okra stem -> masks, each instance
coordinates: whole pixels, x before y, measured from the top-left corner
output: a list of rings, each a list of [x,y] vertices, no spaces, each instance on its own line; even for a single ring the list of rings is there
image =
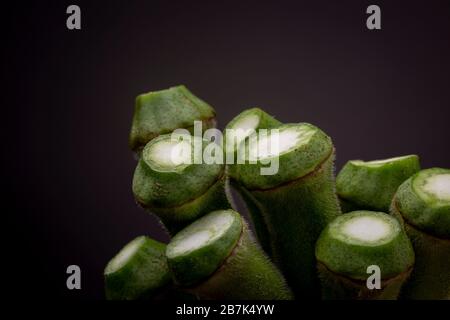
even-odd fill
[[[327,299],[397,299],[402,285],[408,277],[414,263],[414,253],[410,242],[398,221],[385,213],[368,211],[353,211],[353,212],[341,215],[328,225],[321,234],[316,245],[316,256],[318,263],[318,270],[322,288],[322,298]],[[379,274],[375,274],[375,279],[370,283],[375,286],[378,280],[380,287],[368,287],[367,280],[372,274],[374,266]]]
[[[229,122],[225,132],[227,135],[227,130],[233,130],[231,134],[231,139],[225,140],[224,144],[227,156],[231,153],[233,157],[233,164],[229,165],[227,168],[231,184],[241,196],[246,205],[248,211],[258,240],[265,252],[272,257],[272,250],[268,228],[257,202],[246,188],[236,181],[237,177],[235,172],[236,166],[234,165],[237,160],[237,151],[239,146],[252,132],[256,132],[261,129],[270,129],[280,126],[282,123],[259,108],[252,108],[243,111]]]
[[[293,298],[286,284],[282,275],[254,241],[249,229],[240,214],[232,210],[221,210],[212,212],[196,221],[175,235],[167,247],[166,254],[175,282],[186,290],[195,294],[202,299],[245,299],[262,300],[279,299],[283,300]]]
[[[408,235],[411,239],[416,253],[416,264],[410,280],[405,287],[401,297],[408,299],[450,299],[450,177],[450,170],[441,168],[431,168],[419,172],[404,182],[398,189],[391,206],[391,213],[401,221]]]
[[[137,202],[142,206],[158,216],[163,224],[172,235],[199,217],[214,210],[231,208],[227,190],[228,180],[225,174],[225,165],[216,163],[208,164],[203,161],[199,164],[194,163],[194,145],[198,144],[203,148],[207,147],[208,141],[198,137],[183,135],[184,139],[179,140],[170,135],[161,135],[148,143],[144,149],[135,171],[133,179],[133,193]]]
[[[387,159],[370,161],[354,160],[347,162],[338,175],[336,179],[337,192],[341,202],[343,212],[347,212],[362,209],[388,212],[393,197],[398,187],[408,178],[420,170],[419,158],[415,154]]]
[[[278,127],[278,135],[261,138],[253,147],[249,139],[242,150],[248,154],[254,154],[258,160],[256,163],[247,162],[236,166],[236,177],[243,188],[247,189],[257,204],[264,221],[267,225],[273,257],[283,273],[297,297],[319,297],[320,291],[315,266],[314,250],[316,241],[323,228],[340,213],[340,209],[335,192],[335,186],[333,174],[334,149],[330,138],[318,128],[309,124],[301,123],[299,124],[288,124]],[[261,175],[261,167],[266,166],[263,160],[278,158],[279,166],[278,171],[272,175]],[[261,154],[257,147],[264,142],[262,139],[280,143],[277,154],[267,153],[263,147]]]

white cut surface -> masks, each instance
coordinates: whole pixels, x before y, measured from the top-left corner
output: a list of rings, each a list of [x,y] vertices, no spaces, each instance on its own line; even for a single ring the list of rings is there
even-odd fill
[[[123,267],[126,263],[138,250],[142,243],[143,243],[144,239],[140,237],[127,244],[109,263],[106,269],[106,273],[111,273],[116,271]]]
[[[410,157],[408,154],[407,156],[403,156],[390,158],[386,159],[369,161],[365,161],[357,160],[351,161],[354,165],[367,166],[372,167],[376,167],[381,166],[384,164],[393,162],[405,159],[406,158]]]
[[[260,120],[259,116],[255,114],[250,114],[242,117],[236,121],[232,127],[226,130],[227,140],[230,145],[227,145],[227,151],[234,150],[245,138],[254,133],[259,124]]]
[[[191,164],[192,157],[191,148],[191,144],[186,141],[161,140],[156,142],[152,145],[148,151],[147,157],[149,157],[149,160],[157,164],[162,167],[167,168],[174,168],[183,164]]]
[[[206,230],[200,230],[185,237],[178,245],[173,248],[172,253],[176,255],[177,254],[181,253],[190,252],[199,248],[203,246],[210,241],[213,237],[214,236],[210,231]]]
[[[237,120],[234,124],[232,128],[233,129],[241,129],[245,130],[250,129],[256,129],[259,123],[260,119],[258,115],[254,114],[251,114],[244,116]]]
[[[446,201],[450,201],[450,174],[436,174],[438,175],[433,175],[427,178],[422,188],[424,192],[425,192],[431,195],[436,199]]]
[[[217,214],[209,215],[195,222],[176,235],[168,246],[166,252],[168,257],[173,257],[186,254],[203,247],[221,237],[229,228],[232,224],[235,218],[233,215],[226,211],[219,211]]]
[[[375,217],[361,216],[350,219],[344,223],[341,227],[341,233],[348,237],[362,242],[375,243],[389,236],[393,232],[392,225],[383,219]]]
[[[272,129],[268,135],[262,135],[253,143],[249,143],[249,158],[253,160],[264,159],[278,156],[289,151],[307,143],[315,132],[315,130],[303,127],[298,128],[289,128],[282,130]]]

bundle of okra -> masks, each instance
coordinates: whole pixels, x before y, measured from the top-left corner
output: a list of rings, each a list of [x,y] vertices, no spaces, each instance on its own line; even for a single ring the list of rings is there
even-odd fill
[[[239,114],[227,125],[225,139],[195,133],[195,123],[200,123],[203,129],[214,129],[216,124],[215,110],[182,85],[137,96],[130,136],[130,146],[138,158],[132,185],[134,197],[140,206],[157,217],[172,239],[167,245],[144,235],[129,242],[107,265],[104,272],[107,299],[269,299],[287,300],[303,298],[344,299],[450,299],[450,169],[434,168],[421,170],[418,155],[409,155],[370,161],[355,160],[347,162],[335,179],[334,172],[335,150],[331,138],[316,126],[306,123],[282,123],[259,108],[248,109]],[[249,212],[251,228],[243,216],[237,212],[229,188],[234,188],[244,201]],[[232,161],[195,161],[198,154],[207,154]],[[269,163],[276,163],[276,170],[265,174]]]

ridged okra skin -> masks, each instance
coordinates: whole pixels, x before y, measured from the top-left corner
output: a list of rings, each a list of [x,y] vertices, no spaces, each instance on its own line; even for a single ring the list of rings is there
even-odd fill
[[[236,212],[232,210],[222,210],[213,212],[199,219],[181,231],[173,238],[166,251],[169,266],[172,272],[175,282],[186,291],[194,294],[201,299],[240,300],[285,300],[292,299],[292,294],[280,272],[255,242],[251,233],[242,217]]]
[[[410,279],[406,284],[402,291],[401,298],[405,299],[424,300],[450,300],[450,276],[449,272],[450,258],[450,240],[446,239],[440,239],[416,229],[409,224],[405,224],[405,229],[413,244],[416,255],[416,263]]]
[[[159,165],[154,158],[160,156],[154,154],[159,144],[171,143],[172,139],[171,135],[161,135],[147,144],[137,165],[133,179],[133,193],[136,200],[140,205],[158,216],[165,227],[172,235],[199,217],[214,210],[230,208],[228,189],[228,180],[225,174],[225,166],[221,164],[208,164],[203,161],[199,164],[192,163],[185,165],[181,164],[177,166],[167,168]],[[191,137],[191,152],[194,152],[194,143],[199,143],[203,148],[207,145],[208,141],[195,137]],[[159,148],[164,152],[164,148]]]
[[[139,95],[136,100],[129,141],[130,148],[134,151],[138,152],[151,140],[160,135],[169,133],[176,129],[181,128],[187,129],[193,132],[194,121],[202,121],[203,130],[210,128],[215,127],[216,123],[214,109],[208,104],[194,95],[185,86],[181,85],[162,90],[151,92]]]
[[[241,196],[244,202],[250,217],[258,242],[266,254],[271,258],[273,257],[273,253],[271,237],[269,231],[268,227],[263,215],[264,208],[262,208],[260,203],[256,200],[252,193],[236,181],[231,178],[230,183],[234,188]]]
[[[241,142],[237,140],[235,145],[231,147],[227,145],[227,141],[225,138],[224,145],[225,151],[233,153],[234,160],[232,164],[228,165],[227,170],[231,184],[241,196],[245,204],[250,215],[257,238],[260,244],[266,253],[271,257],[272,251],[267,226],[264,220],[257,203],[251,194],[242,186],[236,182],[236,173],[235,173],[237,157],[237,150]],[[227,133],[226,129],[242,129],[240,130],[251,129],[257,131],[261,129],[266,129],[268,130],[280,126],[282,123],[261,109],[259,108],[250,108],[242,112],[230,121],[226,127],[225,134]]]
[[[373,299],[383,299],[392,300],[397,299],[403,284],[408,279],[414,264],[414,254],[411,243],[399,222],[394,218],[382,212],[362,211],[353,211],[353,212],[341,215],[328,225],[321,234],[316,245],[317,266],[321,283],[322,298],[336,300]],[[372,266],[378,267],[380,271],[380,288],[370,289],[367,285],[367,280],[372,274]]]
[[[335,191],[334,168],[334,149],[330,138],[318,128],[307,123],[282,125],[278,127],[281,133],[285,130],[294,133],[298,130],[300,143],[279,156],[279,171],[273,175],[261,175],[259,169],[263,164],[253,164],[249,163],[238,165],[236,170],[239,182],[249,193],[255,201],[263,220],[267,225],[270,238],[270,245],[273,257],[280,268],[297,297],[314,298],[320,295],[319,284],[315,264],[315,243],[321,232],[329,222],[340,214],[340,208]]]
[[[400,186],[392,202],[391,209],[391,214],[400,220],[412,242],[416,255],[416,264],[410,279],[403,289],[401,297],[405,299],[433,300],[444,299],[450,299],[450,197],[450,169],[433,168],[421,171],[410,178]],[[446,178],[445,184],[443,180],[435,185],[441,193],[440,199],[434,194],[424,191],[424,187],[429,179],[437,176]]]
[[[147,299],[154,298],[170,288],[172,281],[165,255],[166,245],[144,236],[136,238],[125,246],[108,264],[104,272],[105,288],[106,298],[110,300],[126,300]]]
[[[337,192],[340,199],[343,212],[348,212],[359,209],[373,210],[377,211],[388,212],[393,197],[398,187],[408,178],[420,170],[420,165],[418,156],[414,155],[409,155],[389,159],[369,161],[365,162],[361,160],[354,160],[347,162],[337,176],[336,181]]]

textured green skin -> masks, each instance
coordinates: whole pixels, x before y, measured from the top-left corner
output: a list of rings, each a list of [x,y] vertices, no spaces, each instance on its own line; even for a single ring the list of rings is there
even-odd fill
[[[311,174],[273,189],[261,190],[249,190],[257,202],[268,228],[271,238],[271,246],[274,259],[280,268],[297,297],[319,297],[320,293],[318,280],[315,265],[315,243],[323,228],[332,220],[340,214],[340,207],[335,192],[333,169],[334,154],[331,154],[327,160],[316,168]]]
[[[178,128],[185,128],[189,130],[193,130],[194,121],[202,121],[204,130],[208,128],[215,127],[215,112],[213,108],[205,102],[195,96],[184,86],[180,85],[168,89],[142,94],[137,97],[129,140],[130,149],[138,151],[152,139],[161,134],[169,133]]]
[[[406,158],[384,164],[379,167],[374,167],[355,165],[351,162],[347,162],[336,178],[336,186],[338,195],[349,206],[343,206],[344,212],[348,212],[347,209],[361,209],[388,212],[392,198],[401,183],[420,170],[419,158],[414,154]]]
[[[313,171],[317,166],[328,158],[332,152],[333,146],[330,138],[322,131],[313,125],[306,123],[301,123],[297,124],[286,124],[278,127],[280,130],[291,127],[300,127],[305,126],[317,130],[308,143],[279,156],[279,169],[277,173],[273,175],[261,175],[261,167],[267,167],[267,164],[261,164],[259,160],[256,164],[247,162],[236,166],[236,175],[238,182],[249,190],[258,189],[270,189],[302,177]],[[244,150],[248,153],[248,140],[247,146]]]
[[[450,202],[425,201],[415,192],[414,185],[414,181],[420,174],[441,173],[450,173],[450,169],[433,168],[420,171],[402,184],[395,195],[397,207],[406,221],[413,226],[422,231],[436,237],[446,239],[450,239]]]
[[[413,245],[416,257],[416,262],[411,277],[402,290],[401,298],[408,299],[429,300],[450,299],[450,239],[441,239],[421,231],[407,222],[403,217],[403,212],[399,212],[399,202],[396,196],[393,200],[390,212],[395,217],[402,223]],[[403,184],[408,185],[408,181]]]
[[[149,209],[160,218],[164,228],[172,235],[174,235],[179,231],[200,217],[212,211],[232,208],[233,206],[230,201],[230,195],[228,195],[228,178],[224,174],[219,180],[214,183],[205,193],[194,199],[179,206],[162,208],[154,207]]]
[[[374,245],[352,244],[341,240],[335,237],[330,230],[331,223],[322,232],[316,244],[316,257],[319,262],[323,264],[331,271],[355,280],[366,280],[368,276],[366,271],[368,266],[373,265],[380,266],[382,279],[390,279],[408,271],[414,265],[414,252],[409,239],[399,223],[398,228],[400,232],[390,241],[381,245]],[[346,219],[351,216],[381,215],[386,216],[386,213],[366,211],[355,211],[340,216],[335,220],[342,219]],[[397,220],[390,218],[395,222]]]
[[[244,111],[231,120],[225,129],[230,129],[239,119],[244,117],[250,114],[258,115],[260,121],[258,125],[255,129],[256,131],[260,129],[270,129],[279,127],[282,123],[259,108],[252,108]],[[228,172],[229,176],[233,179],[238,179],[238,165],[236,164],[237,158],[237,152],[235,148],[234,153],[234,164],[228,165]],[[226,150],[226,139],[224,139],[224,150]],[[226,135],[226,130],[224,131]],[[245,143],[244,141],[240,143]]]
[[[280,272],[276,267],[267,257],[255,241],[245,222],[243,220],[243,229],[239,241],[233,251],[219,269],[207,279],[195,287],[188,288],[189,292],[193,293],[202,299],[233,300],[293,300],[293,295]]]
[[[169,232],[173,234],[197,218],[209,212],[220,209],[230,208],[231,206],[228,200],[227,188],[228,182],[224,174],[225,166],[218,164],[193,164],[188,166],[181,172],[165,172],[154,169],[145,161],[145,157],[141,157],[134,172],[133,183],[133,193],[136,200],[141,206],[151,211],[159,217]],[[165,139],[170,135],[162,135],[149,143],[144,150],[151,144],[157,142],[157,139]]]
[[[264,210],[249,191],[238,183],[237,181],[231,180],[233,187],[238,191],[242,198],[250,215],[251,220],[259,243],[266,254],[270,257],[272,257],[272,246],[271,239],[267,224],[264,219],[263,210]]]
[[[133,183],[133,191],[138,202],[153,207],[163,207],[180,205],[202,194],[217,181],[224,171],[224,165],[220,164],[194,164],[188,165],[181,171],[165,171],[153,166],[150,161],[146,161],[146,151],[151,149],[152,145],[157,144],[159,141],[170,140],[171,134],[167,135],[163,135],[149,142],[144,149],[143,156],[139,161],[134,174]],[[203,150],[206,146],[208,142],[205,140],[195,140],[203,142]]]
[[[411,269],[408,271],[397,276],[397,277],[380,281],[381,289],[377,289],[371,290],[367,288],[366,281],[356,280],[340,275],[331,271],[321,263],[318,263],[318,270],[321,283],[322,299],[325,300],[396,300],[398,297],[403,285],[408,278],[411,272]]]
[[[232,185],[238,191],[246,205],[246,206],[251,218],[257,238],[264,251],[270,256],[272,255],[271,251],[270,236],[269,238],[268,228],[264,220],[257,202],[253,198],[246,188],[245,188],[238,183],[236,181],[237,174],[235,172],[237,165],[228,165],[228,175],[230,176]],[[226,128],[227,129],[232,128],[235,123],[241,118],[251,114],[255,114],[259,116],[260,122],[255,130],[264,129],[269,129],[279,127],[282,123],[261,109],[259,108],[251,108],[242,112],[230,121]],[[226,146],[226,140],[223,145]]]
[[[127,262],[124,266],[112,273],[104,272],[106,298],[110,300],[129,300],[149,298],[158,294],[172,284],[171,277],[165,256],[166,245],[146,237],[138,237],[144,239],[138,250]]]
[[[192,285],[211,275],[222,263],[231,252],[238,241],[243,227],[241,215],[233,210],[225,210],[232,213],[234,218],[231,227],[221,237],[211,242],[203,247],[181,255],[174,256],[170,254],[172,247],[179,237],[186,232],[190,232],[194,228],[197,230],[207,230],[202,227],[203,220],[212,215],[221,214],[223,210],[212,212],[199,219],[175,235],[167,247],[166,254],[169,266],[172,272],[174,282],[179,285],[186,286]]]
[[[319,129],[308,123],[283,125],[279,128],[294,126],[306,126],[317,130],[311,138],[309,143],[279,157],[279,172],[272,176],[260,176],[260,164],[246,164],[238,166],[238,179],[243,188],[248,190],[266,225],[270,236],[270,246],[273,258],[280,268],[297,297],[318,297],[320,293],[318,280],[315,265],[315,243],[322,229],[333,219],[340,214],[340,208],[335,191],[333,168],[334,154],[331,139]]]

